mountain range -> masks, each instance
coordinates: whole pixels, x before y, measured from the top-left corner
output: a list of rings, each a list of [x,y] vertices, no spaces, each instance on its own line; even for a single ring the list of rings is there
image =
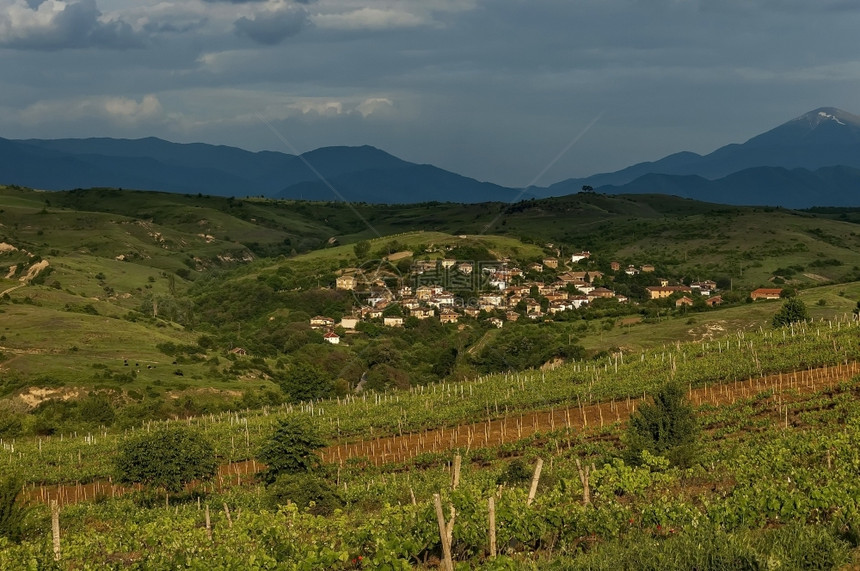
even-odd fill
[[[264,196],[274,198],[384,203],[512,201],[521,194],[520,190],[478,181],[433,166],[410,163],[371,146],[347,147],[324,147],[299,155],[268,151],[252,152],[232,147],[198,143],[180,144],[153,138],[131,140],[106,138],[41,140],[10,140],[0,138],[0,183],[14,184],[47,190],[99,187],[114,187],[224,196]]]
[[[755,204],[801,208],[813,206],[860,206],[860,117],[835,108],[822,107],[739,144],[727,145],[705,155],[682,151],[653,162],[640,163],[615,172],[561,181],[548,187],[533,187],[523,190],[482,182],[431,165],[408,162],[374,147],[325,147],[299,155],[268,151],[252,152],[232,147],[198,143],[180,144],[153,138],[131,140],[106,138],[40,140],[0,140],[0,182],[50,190],[96,187],[116,187],[228,196],[264,196],[274,198],[384,203],[516,201],[524,198],[558,196],[579,192],[585,185],[606,194],[663,193],[712,202],[743,205]]]

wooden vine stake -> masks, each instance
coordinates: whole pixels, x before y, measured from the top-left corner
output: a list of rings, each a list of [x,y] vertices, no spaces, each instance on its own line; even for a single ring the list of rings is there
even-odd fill
[[[230,512],[229,508],[226,502],[224,502],[223,505],[224,510],[226,517],[228,521],[228,525],[231,529],[233,526],[233,521]]]
[[[583,505],[588,505],[591,503],[590,496],[590,475],[591,469],[587,465],[584,470],[578,457],[575,460],[579,475],[583,488]]]
[[[59,521],[59,516],[60,510],[58,502],[55,500],[51,500],[51,511],[52,533],[54,557],[55,561],[59,561],[61,557],[60,532]]]
[[[461,461],[461,455],[457,454],[454,458],[453,470],[452,479],[452,489],[455,490],[458,488],[460,479]]]
[[[443,551],[443,569],[446,571],[452,571],[454,570],[449,537],[444,515],[442,508],[440,495],[438,493],[434,495],[434,502],[437,518],[439,530]]]
[[[210,516],[209,506],[210,505],[206,504],[205,509],[205,527],[208,540],[212,542],[212,532]]]
[[[489,515],[488,517],[489,543],[490,558],[495,558],[497,554],[496,535],[495,508],[495,501],[494,496],[490,496],[488,501]]]
[[[533,501],[536,494],[539,481],[542,469],[543,461],[540,457],[537,461],[527,501],[527,505],[531,505]]]

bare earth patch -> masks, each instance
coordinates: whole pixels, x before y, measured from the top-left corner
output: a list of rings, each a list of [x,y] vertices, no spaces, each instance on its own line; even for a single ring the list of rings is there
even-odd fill
[[[386,256],[387,261],[396,261],[413,256],[413,252],[409,251],[403,251],[397,252]]]
[[[34,408],[46,400],[55,399],[68,400],[80,397],[80,389],[67,387],[55,388],[45,388],[31,387],[27,392],[19,394],[17,398],[24,402],[29,408]]]
[[[710,340],[714,339],[715,336],[725,334],[725,327],[718,322],[704,324],[703,326],[688,330],[687,333],[697,341]]]
[[[36,263],[29,267],[26,274],[20,278],[20,281],[25,282],[29,282],[33,279],[42,271],[49,266],[49,262],[47,260],[43,260]]]

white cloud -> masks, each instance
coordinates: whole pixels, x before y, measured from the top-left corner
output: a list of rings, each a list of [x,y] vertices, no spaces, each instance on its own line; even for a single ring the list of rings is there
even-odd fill
[[[46,0],[34,6],[24,0],[0,1],[0,47],[39,50],[55,50],[73,48],[103,47],[121,49],[143,46],[142,38],[123,19],[105,17],[99,10],[94,0],[81,0],[73,2],[58,0]]]
[[[368,116],[383,109],[393,107],[393,103],[389,98],[381,97],[374,97],[366,99],[356,106],[355,109],[358,112],[364,117]]]
[[[415,27],[429,24],[431,20],[427,17],[399,9],[385,9],[364,7],[359,9],[340,13],[316,14],[312,19],[317,26],[324,29],[355,30],[363,29],[374,30]]]
[[[55,123],[72,123],[89,120],[105,120],[121,126],[131,126],[139,123],[163,119],[165,114],[157,95],[149,94],[142,97],[140,101],[123,97],[93,97],[74,100],[57,100],[39,101],[28,106],[19,113],[21,122],[28,125],[41,125]]]

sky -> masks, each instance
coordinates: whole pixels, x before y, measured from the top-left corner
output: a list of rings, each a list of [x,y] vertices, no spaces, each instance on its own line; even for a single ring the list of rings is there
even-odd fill
[[[15,139],[77,137],[158,137],[177,142],[201,142],[292,153],[333,145],[373,145],[412,162],[429,163],[464,175],[509,186],[546,185],[568,178],[608,172],[680,151],[708,153],[725,144],[741,142],[818,107],[831,106],[860,115],[860,2],[853,0],[33,0],[0,0],[0,137]]]

